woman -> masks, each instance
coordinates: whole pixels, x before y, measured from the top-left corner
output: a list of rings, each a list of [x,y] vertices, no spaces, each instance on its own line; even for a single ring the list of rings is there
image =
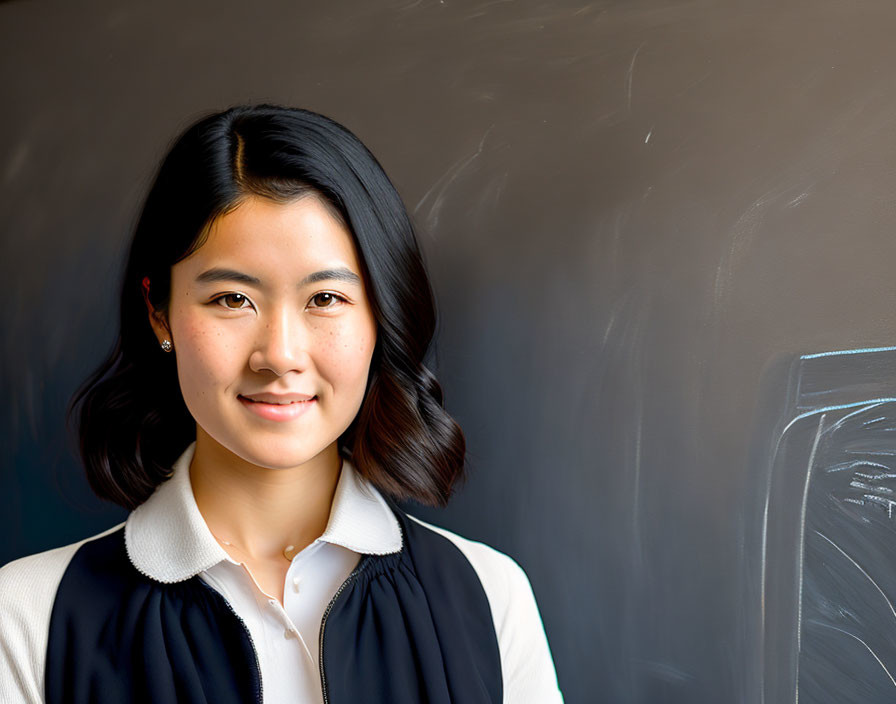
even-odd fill
[[[199,120],[176,141],[160,167],[136,228],[122,288],[120,339],[112,354],[75,397],[82,454],[91,485],[98,495],[132,509],[125,523],[86,541],[17,560],[0,569],[0,687],[7,702],[389,702],[539,702],[561,701],[548,646],[527,577],[511,559],[488,547],[411,518],[394,503],[395,498],[444,505],[463,469],[463,433],[442,407],[440,386],[422,363],[436,324],[432,296],[415,237],[401,200],[376,160],[349,130],[314,112],[269,105],[237,107]]]

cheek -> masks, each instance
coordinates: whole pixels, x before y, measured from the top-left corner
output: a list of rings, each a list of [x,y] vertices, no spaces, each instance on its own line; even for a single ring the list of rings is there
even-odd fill
[[[320,352],[318,366],[335,384],[357,385],[361,387],[359,393],[363,393],[363,389],[366,382],[369,366],[376,339],[376,329],[370,325],[346,324],[332,327],[321,339]]]
[[[216,387],[228,384],[235,380],[242,369],[240,339],[231,331],[200,315],[187,313],[172,321],[172,334],[175,340],[177,365],[181,387],[187,400],[187,395],[200,399],[206,396]]]

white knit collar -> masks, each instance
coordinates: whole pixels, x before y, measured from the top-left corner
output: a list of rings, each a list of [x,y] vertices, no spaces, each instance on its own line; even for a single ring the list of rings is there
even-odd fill
[[[186,580],[230,557],[211,533],[195,501],[189,477],[189,468],[195,449],[195,441],[182,454],[174,464],[172,476],[157,487],[148,500],[131,512],[125,524],[125,543],[130,560],[141,573],[157,581],[171,583]],[[360,475],[347,459],[343,459],[343,467],[337,485],[327,526],[319,540],[339,545],[358,553],[385,554],[397,552],[402,548],[402,532],[396,516],[377,489]]]

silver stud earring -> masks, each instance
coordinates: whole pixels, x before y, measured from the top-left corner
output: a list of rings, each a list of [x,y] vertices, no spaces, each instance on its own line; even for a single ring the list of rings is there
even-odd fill
[[[171,341],[165,338],[160,344],[161,348],[164,352],[171,352],[173,348]]]

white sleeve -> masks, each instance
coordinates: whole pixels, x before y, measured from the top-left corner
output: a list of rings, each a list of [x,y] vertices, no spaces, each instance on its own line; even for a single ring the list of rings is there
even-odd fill
[[[533,592],[525,572],[512,558],[482,543],[466,539],[452,532],[424,522],[411,516],[412,519],[444,536],[457,546],[467,558],[479,576],[490,605],[500,653],[505,704],[562,704],[563,700],[557,681],[555,670],[544,628]]]
[[[0,568],[0,704],[42,704],[44,700],[44,677],[50,620],[57,589],[72,557],[85,540],[73,544],[14,560]],[[120,528],[116,526],[94,537],[99,537]]]

